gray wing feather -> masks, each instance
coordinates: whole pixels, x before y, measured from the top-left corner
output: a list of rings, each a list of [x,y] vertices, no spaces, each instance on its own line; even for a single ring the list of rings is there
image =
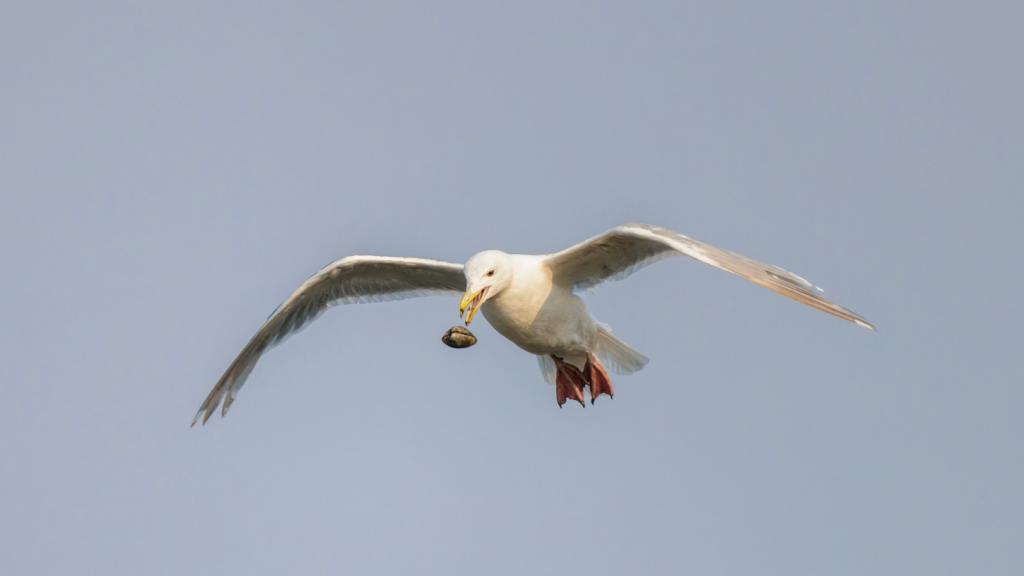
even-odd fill
[[[328,309],[341,304],[349,304],[401,300],[407,298],[431,295],[461,296],[467,287],[462,265],[428,259],[367,256],[350,256],[331,263],[304,283],[272,313],[265,323],[229,367],[202,404],[192,423],[194,425],[205,411],[204,425],[223,399],[222,415],[226,413],[260,357],[267,351],[308,326]]]
[[[657,226],[633,223],[621,226],[570,248],[546,257],[546,261],[552,270],[553,281],[576,290],[592,288],[603,282],[623,279],[641,268],[668,257],[685,255],[742,277],[805,304],[865,327],[875,330],[863,317],[820,296],[813,290],[822,291],[801,277],[779,268]]]

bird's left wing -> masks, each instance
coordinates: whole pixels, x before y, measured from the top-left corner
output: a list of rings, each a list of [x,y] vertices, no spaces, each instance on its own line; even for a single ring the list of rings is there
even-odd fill
[[[329,308],[341,304],[388,301],[428,295],[444,295],[461,296],[467,287],[462,265],[429,259],[368,256],[349,256],[331,263],[304,283],[275,310],[219,380],[199,409],[192,424],[205,412],[204,425],[223,399],[222,415],[226,413],[249,374],[263,353],[301,330]]]
[[[870,329],[876,329],[859,315],[820,296],[815,290],[821,290],[803,278],[779,268],[660,227],[644,224],[626,224],[560,252],[546,256],[545,260],[552,272],[552,279],[557,284],[575,289],[591,288],[605,281],[623,279],[642,267],[668,257],[685,255],[742,277],[800,302]]]

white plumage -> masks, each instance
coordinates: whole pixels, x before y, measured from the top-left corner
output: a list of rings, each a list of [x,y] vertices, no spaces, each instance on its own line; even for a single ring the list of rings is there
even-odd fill
[[[430,259],[351,256],[335,261],[310,278],[275,311],[225,372],[198,410],[192,425],[205,413],[204,424],[222,401],[225,415],[261,355],[305,327],[329,308],[339,304],[387,301],[427,295],[461,295],[468,325],[478,309],[498,332],[524,350],[537,355],[545,380],[557,386],[559,406],[568,398],[583,402],[582,386],[590,386],[592,400],[602,393],[613,394],[604,366],[619,374],[628,374],[643,368],[647,358],[615,337],[592,316],[575,292],[607,281],[623,279],[644,266],[668,257],[686,255],[740,276],[803,303],[873,330],[873,326],[860,316],[821,297],[814,290],[821,291],[802,278],[778,268],[659,227],[643,224],[627,224],[560,252],[547,255],[513,255],[491,250],[475,254],[464,266]]]

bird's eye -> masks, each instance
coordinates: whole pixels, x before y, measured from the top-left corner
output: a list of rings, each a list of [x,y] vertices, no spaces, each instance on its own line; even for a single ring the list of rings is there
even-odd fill
[[[487,272],[487,276],[493,276],[495,272],[494,270],[491,270]]]

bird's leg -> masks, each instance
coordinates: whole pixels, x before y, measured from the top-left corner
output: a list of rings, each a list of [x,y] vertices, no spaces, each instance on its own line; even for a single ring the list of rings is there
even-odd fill
[[[578,401],[581,405],[585,406],[584,387],[587,384],[583,373],[575,366],[562,360],[552,354],[551,358],[554,360],[557,369],[556,378],[556,395],[559,408],[569,399]]]
[[[593,354],[588,354],[588,360],[583,372],[584,377],[590,387],[591,397],[591,403],[593,404],[597,397],[602,394],[608,394],[612,399],[614,396],[614,390],[609,376],[607,372]]]

